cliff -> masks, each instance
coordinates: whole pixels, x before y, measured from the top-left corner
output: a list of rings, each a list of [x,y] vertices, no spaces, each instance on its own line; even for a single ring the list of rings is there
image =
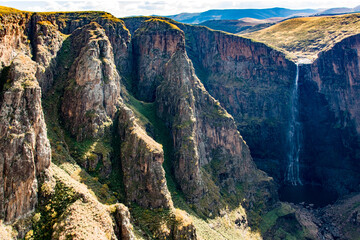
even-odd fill
[[[38,187],[45,175],[50,163],[51,155],[51,151],[49,142],[47,138],[47,133],[41,103],[41,90],[35,77],[36,69],[36,64],[28,57],[23,55],[19,55],[12,60],[11,66],[4,68],[1,74],[1,83],[2,87],[0,109],[0,120],[1,124],[0,133],[1,138],[0,149],[1,147],[0,160],[0,217],[8,223],[25,216],[34,211],[38,198]]]
[[[136,84],[135,82],[137,97],[141,100],[148,101],[154,101],[155,97],[156,89],[162,81],[161,77],[161,72],[165,64],[176,51],[184,41],[185,36],[181,30],[175,25],[159,20],[150,19],[143,24],[136,32],[134,35],[133,44],[134,63],[133,68],[137,77]]]
[[[111,44],[104,31],[98,24],[92,23],[76,30],[71,36],[71,49],[76,57],[70,68],[68,75],[68,82],[64,94],[64,100],[61,108],[66,127],[69,129],[70,133],[76,136],[77,140],[81,141],[87,138],[97,138],[104,135],[105,128],[111,124],[114,117],[120,96],[120,78],[116,70]]]
[[[302,157],[304,166],[304,177],[307,181],[319,183],[326,187],[334,190],[340,193],[346,193],[358,189],[359,181],[358,177],[359,165],[357,160],[359,157],[357,153],[360,147],[359,142],[359,111],[358,107],[359,99],[359,90],[358,86],[360,77],[359,72],[359,34],[345,39],[337,44],[330,50],[321,53],[313,64],[302,66],[300,78],[301,82],[300,89],[300,107],[301,119],[304,131],[304,147]]]
[[[0,56],[1,68],[4,66],[9,66],[13,59],[20,53],[24,53],[27,55],[31,54],[30,43],[28,40],[27,34],[29,33],[29,22],[31,18],[31,13],[22,12],[18,11],[14,12],[12,10],[4,12],[0,11],[0,21],[4,24],[0,31],[0,49],[1,51]]]
[[[118,129],[121,141],[121,155],[125,189],[128,201],[135,202],[146,208],[172,208],[173,206],[170,194],[166,183],[165,172],[162,166],[164,160],[164,156],[162,146],[156,142],[136,123],[136,119],[132,111],[122,104],[119,114],[119,122]]]

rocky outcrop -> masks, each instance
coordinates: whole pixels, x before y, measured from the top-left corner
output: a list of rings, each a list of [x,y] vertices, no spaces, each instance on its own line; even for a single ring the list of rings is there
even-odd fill
[[[157,19],[149,19],[140,26],[134,34],[133,44],[134,62],[134,71],[137,76],[136,85],[136,92],[139,99],[146,101],[154,101],[156,89],[162,81],[161,74],[164,68],[165,64],[178,49],[180,47],[184,47],[185,35],[177,26],[163,20]]]
[[[329,51],[321,53],[316,61],[311,65],[303,65],[300,69],[300,112],[300,117],[303,127],[303,134],[304,144],[301,157],[303,177],[306,182],[320,184],[339,193],[344,193],[358,189],[360,182],[358,175],[360,168],[358,161],[360,148],[359,131],[360,110],[358,106],[360,102],[359,97],[359,93],[360,73],[359,69],[360,53],[360,37],[357,35],[348,38],[337,44]]]
[[[115,17],[108,13],[104,12],[98,12],[94,11],[92,12],[68,12],[46,13],[34,13],[32,17],[34,24],[36,23],[49,22],[58,29],[61,33],[66,34],[70,34],[74,32],[77,28],[80,28],[92,22],[98,23],[104,30],[112,46],[114,54],[114,61],[119,70],[120,74],[125,74],[130,72],[129,53],[131,53],[131,49],[129,49],[130,35],[129,31],[126,28],[123,21]]]
[[[116,207],[115,218],[117,225],[119,229],[117,234],[119,239],[128,240],[133,240],[135,239],[134,234],[132,230],[133,227],[130,221],[131,215],[130,217],[130,213],[128,209],[125,205],[121,204],[116,204],[115,207]]]
[[[121,160],[125,190],[127,199],[130,201],[135,202],[141,206],[147,208],[171,208],[173,204],[171,198],[167,185],[165,177],[165,172],[162,166],[164,160],[164,156],[162,146],[156,142],[136,123],[136,119],[131,109],[128,108],[122,104],[119,111],[119,122],[118,129],[121,141]]]
[[[179,209],[176,209],[174,213],[175,215],[175,222],[174,226],[172,230],[172,239],[177,240],[185,239],[189,240],[193,240],[198,239],[197,237],[196,230],[189,215],[185,212]]]
[[[38,63],[38,67],[36,75],[40,86],[44,94],[53,86],[54,76],[53,76],[55,64],[55,58],[62,45],[63,41],[63,37],[57,27],[48,21],[39,21],[35,23],[34,22],[31,31],[33,40],[32,41],[33,59]]]
[[[112,120],[115,115],[120,95],[120,78],[117,72],[114,62],[112,47],[110,42],[103,29],[96,23],[92,23],[75,31],[71,37],[72,47],[72,51],[77,52],[77,56],[70,69],[68,77],[69,81],[64,93],[63,103],[61,108],[65,123],[71,134],[75,135],[78,141],[88,138],[92,138],[101,137],[108,126],[112,124]]]
[[[56,184],[52,191],[44,190],[50,188],[42,185],[42,193],[44,197],[40,207],[43,211],[34,215],[40,214],[40,219],[38,219],[39,223],[49,214],[54,218],[46,220],[51,221],[52,225],[48,226],[48,222],[44,222],[38,226],[40,227],[35,229],[35,238],[47,236],[53,239],[64,239],[68,238],[79,239],[130,239],[135,239],[128,209],[122,204],[109,205],[111,206],[101,204],[98,200],[88,189],[85,185],[75,180],[71,177],[63,170],[55,165],[52,165],[50,170],[56,180]],[[45,234],[41,232],[45,226],[50,227]]]
[[[170,61],[167,64],[164,75],[164,80],[157,90],[156,94],[156,102],[158,106],[158,116],[165,121],[170,128],[175,152],[174,167],[174,175],[182,190],[190,201],[197,201],[205,194],[205,187],[201,178],[200,163],[200,158],[198,149],[199,145],[197,141],[196,134],[195,99],[192,90],[192,81],[195,76],[190,71],[190,63],[183,49],[174,54]]]
[[[3,71],[1,76],[3,87],[3,91],[1,94],[0,117],[0,187],[0,217],[7,222],[11,222],[18,218],[20,218],[33,211],[37,202],[37,192],[40,179],[45,173],[50,164],[51,154],[50,146],[47,136],[46,127],[41,105],[41,90],[35,77],[36,69],[36,65],[29,57],[22,55],[18,55],[13,61],[7,73]]]
[[[4,66],[9,66],[14,58],[20,53],[25,54],[29,56],[31,55],[30,42],[27,35],[29,31],[28,31],[31,13],[18,12],[16,13],[11,13],[9,14],[1,13],[0,17],[0,21],[2,24],[0,31],[0,69]]]

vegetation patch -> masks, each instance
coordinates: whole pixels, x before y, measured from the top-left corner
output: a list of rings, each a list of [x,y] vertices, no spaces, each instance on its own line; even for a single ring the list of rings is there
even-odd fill
[[[66,186],[61,182],[57,180],[55,187],[55,191],[50,195],[45,191],[41,191],[41,194],[45,194],[47,197],[42,198],[36,212],[33,216],[32,221],[33,226],[32,237],[31,233],[27,234],[27,239],[52,239],[53,229],[54,224],[56,223],[58,219],[63,213],[69,205],[75,202],[79,197],[71,188]]]

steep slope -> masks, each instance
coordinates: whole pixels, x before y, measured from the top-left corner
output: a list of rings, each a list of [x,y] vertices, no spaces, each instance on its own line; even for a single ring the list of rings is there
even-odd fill
[[[337,43],[350,36],[360,33],[359,29],[360,21],[360,14],[346,14],[348,15],[311,17],[289,19],[268,28],[255,32],[242,35],[275,47],[283,51],[293,59],[299,57],[303,57],[315,60],[319,52],[329,50]]]
[[[5,220],[8,223],[25,216],[34,211],[38,199],[37,192],[39,185],[42,182],[50,163],[51,155],[51,150],[47,137],[46,128],[41,103],[41,90],[35,77],[36,69],[36,65],[29,57],[22,55],[18,55],[12,62],[10,66],[4,68],[1,74],[1,84],[0,121],[1,125],[0,132],[1,139],[0,144],[0,218]]]

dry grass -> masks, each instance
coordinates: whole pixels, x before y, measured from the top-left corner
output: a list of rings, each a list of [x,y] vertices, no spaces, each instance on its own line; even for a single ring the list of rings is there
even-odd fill
[[[21,11],[17,9],[3,6],[0,6],[0,14],[16,13],[20,13],[25,11]]]
[[[333,47],[338,42],[350,36],[360,33],[360,14],[345,14],[347,15],[332,16],[314,17],[294,18],[277,24],[265,29],[255,32],[242,35],[244,36],[265,43],[279,49],[289,55],[290,58],[294,59],[298,57],[305,57],[314,60],[319,52],[327,50]]]

